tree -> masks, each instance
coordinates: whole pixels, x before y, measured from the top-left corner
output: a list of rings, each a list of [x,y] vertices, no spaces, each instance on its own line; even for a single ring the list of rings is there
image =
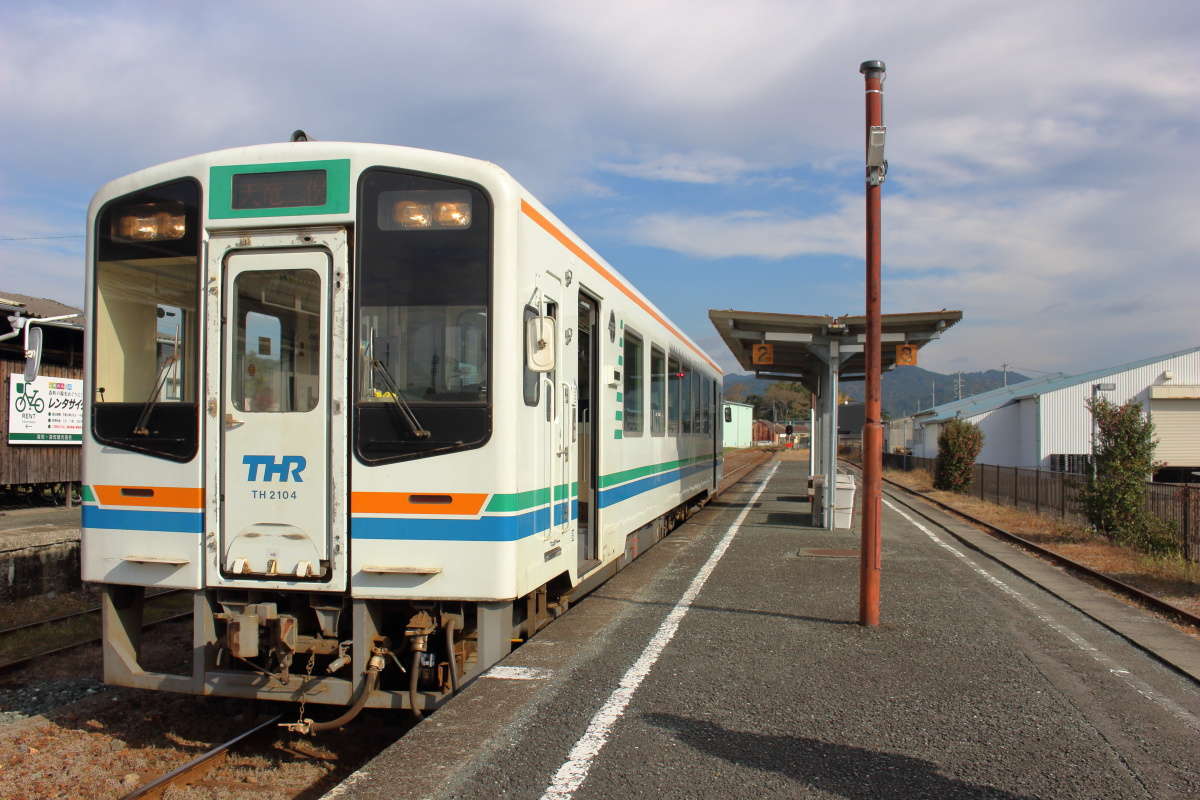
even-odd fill
[[[1103,398],[1093,398],[1085,403],[1093,418],[1096,434],[1094,453],[1095,477],[1084,490],[1081,497],[1084,513],[1095,528],[1112,539],[1157,554],[1165,554],[1177,550],[1178,542],[1173,527],[1148,513],[1145,506],[1146,482],[1158,465],[1153,459],[1157,444],[1152,421],[1144,416],[1140,402],[1131,401],[1119,406]]]
[[[938,439],[938,453],[935,467],[934,486],[938,489],[960,492],[965,491],[972,481],[974,463],[984,443],[984,435],[978,425],[956,418],[942,424]]]
[[[800,383],[782,381],[773,383],[767,388],[765,397],[769,409],[777,402],[780,416],[779,422],[785,419],[800,419],[807,418],[811,404],[811,392]]]

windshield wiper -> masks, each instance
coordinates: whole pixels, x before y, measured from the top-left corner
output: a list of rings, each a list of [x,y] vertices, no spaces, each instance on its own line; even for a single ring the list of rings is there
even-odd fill
[[[169,368],[180,359],[177,355],[171,355],[164,359],[156,377],[154,387],[143,407],[132,431],[132,435],[143,436],[149,436],[148,421],[159,400],[160,394],[166,381]]]
[[[390,396],[395,406],[415,437],[419,439],[428,439],[431,435],[430,431],[422,428],[411,407],[406,400],[402,392],[384,363],[378,359],[371,359],[373,370],[379,375],[386,394]]]

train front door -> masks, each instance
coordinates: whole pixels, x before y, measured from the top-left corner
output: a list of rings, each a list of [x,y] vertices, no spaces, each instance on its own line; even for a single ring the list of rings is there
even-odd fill
[[[334,313],[341,313],[340,289],[344,284],[344,247],[337,256],[327,248],[241,249],[233,247],[221,259],[221,335],[220,386],[219,419],[214,419],[217,403],[209,400],[210,427],[219,428],[219,455],[211,460],[210,486],[219,489],[219,571],[228,580],[329,580],[333,549],[341,549],[333,538],[335,505],[330,498],[342,460],[345,435],[331,435],[343,425],[340,398],[330,398],[330,388],[344,386],[344,358],[331,357],[345,337],[332,335]],[[338,286],[338,303],[332,303],[334,285]]]

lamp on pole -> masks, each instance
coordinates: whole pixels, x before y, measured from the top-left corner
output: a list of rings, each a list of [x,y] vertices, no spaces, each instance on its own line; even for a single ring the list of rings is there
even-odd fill
[[[883,61],[864,61],[859,68],[865,79],[866,135],[865,149],[866,173],[866,288],[865,397],[863,441],[863,493],[860,577],[860,624],[873,627],[879,625],[881,562],[882,458],[881,373],[881,189],[888,169],[884,154],[886,128],[883,123],[882,95],[886,68]]]
[[[1115,383],[1109,382],[1097,383],[1092,385],[1091,435],[1090,450],[1091,476],[1093,483],[1096,479],[1097,475],[1096,452],[1096,416],[1094,408],[1099,392],[1105,392],[1114,391],[1116,387]]]

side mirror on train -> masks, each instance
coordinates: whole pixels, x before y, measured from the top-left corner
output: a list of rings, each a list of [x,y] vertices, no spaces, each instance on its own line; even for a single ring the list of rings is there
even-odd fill
[[[43,329],[37,326],[26,324],[25,335],[25,362],[23,378],[26,383],[34,381],[38,375],[42,356],[42,345]]]
[[[527,322],[526,337],[526,361],[529,371],[543,373],[552,371],[555,367],[555,318],[545,316],[531,318]]]

